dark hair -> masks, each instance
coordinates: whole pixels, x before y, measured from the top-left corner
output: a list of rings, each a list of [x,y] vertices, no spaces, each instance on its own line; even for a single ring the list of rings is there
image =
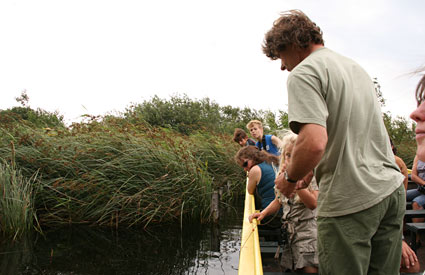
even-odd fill
[[[420,80],[417,86],[415,96],[416,94],[416,99],[418,106],[425,100],[425,73]]]
[[[390,142],[392,149],[393,154],[396,155],[397,155],[397,149],[394,145],[392,140],[390,137]]]
[[[263,150],[261,151],[255,146],[245,146],[239,150],[235,156],[235,160],[238,164],[238,165],[242,166],[243,160],[244,159],[246,159],[253,160],[254,164],[255,165],[259,164],[265,161],[268,163],[273,164],[271,163],[278,165],[279,163],[279,157],[271,154]]]
[[[236,128],[234,132],[234,136],[233,140],[238,143],[244,139],[244,138],[248,137],[246,133],[243,129],[237,128]]]
[[[281,17],[274,22],[272,29],[267,32],[262,46],[264,54],[271,59],[275,60],[279,58],[279,53],[285,50],[289,46],[294,46],[300,49],[307,49],[312,44],[324,45],[323,34],[319,27],[313,22],[300,10],[289,10],[281,14]]]

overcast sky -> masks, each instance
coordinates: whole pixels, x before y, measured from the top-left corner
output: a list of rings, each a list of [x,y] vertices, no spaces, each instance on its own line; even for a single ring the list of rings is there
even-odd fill
[[[25,89],[30,98],[30,107],[63,113],[67,122],[78,120],[82,114],[100,115],[123,111],[132,103],[140,103],[157,95],[164,99],[176,94],[186,94],[193,99],[208,97],[221,105],[230,105],[234,107],[249,107],[254,109],[287,110],[286,80],[289,73],[280,71],[280,61],[270,61],[260,50],[264,35],[281,12],[290,9],[301,9],[323,29],[325,43],[327,47],[353,59],[365,68],[372,77],[377,77],[387,104],[384,110],[406,118],[415,107],[414,90],[419,78],[410,73],[425,64],[425,0],[370,0],[342,1],[306,0],[282,1],[224,0],[205,1],[201,0],[118,0],[36,0],[0,0],[0,110],[19,105],[15,100]]]

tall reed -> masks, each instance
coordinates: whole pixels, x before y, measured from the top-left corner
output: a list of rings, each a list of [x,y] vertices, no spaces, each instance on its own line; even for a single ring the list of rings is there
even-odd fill
[[[12,128],[0,130],[4,131],[2,144],[12,141],[16,142],[16,165],[21,168],[23,175],[31,176],[35,171],[39,171],[40,188],[35,199],[35,205],[39,222],[45,226],[82,223],[112,226],[147,226],[153,223],[163,223],[193,219],[197,219],[204,222],[209,220],[211,195],[213,190],[224,183],[236,186],[242,182],[244,176],[241,169],[234,163],[233,156],[237,149],[229,136],[217,138],[210,133],[199,133],[187,136],[168,129],[153,128],[140,124],[129,123],[124,120],[109,118],[109,121],[74,124],[72,128],[66,131],[53,129],[47,132],[42,129],[33,129],[22,124]],[[9,158],[10,150],[4,146],[0,148],[0,157]],[[231,192],[238,192],[237,188],[231,188]]]
[[[0,164],[0,216],[1,232],[6,236],[15,239],[19,238],[24,234],[31,231],[34,227],[34,223],[37,224],[37,220],[34,205],[34,190],[37,184],[37,174],[29,178],[24,177],[19,169],[17,169],[11,164],[3,161]]]

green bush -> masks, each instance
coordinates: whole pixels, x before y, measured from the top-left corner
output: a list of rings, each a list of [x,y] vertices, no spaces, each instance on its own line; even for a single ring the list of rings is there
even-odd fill
[[[63,116],[58,114],[57,112],[51,113],[39,108],[34,110],[29,107],[14,107],[7,110],[0,110],[0,123],[4,125],[7,124],[12,124],[25,122],[28,124],[38,128],[58,128],[56,127],[64,128]]]
[[[143,103],[134,105],[128,108],[122,115],[132,123],[147,123],[154,127],[170,128],[186,135],[188,135],[199,130],[206,130],[213,133],[224,133],[233,134],[234,128],[244,128],[250,120],[257,119],[262,121],[269,130],[276,130],[278,126],[277,122],[278,118],[276,118],[274,113],[270,111],[258,111],[247,108],[240,109],[229,106],[222,107],[208,98],[197,100],[193,100],[184,95],[182,96],[176,95],[167,100],[155,96],[149,101],[144,101]],[[284,112],[280,112],[279,115],[284,115]]]
[[[415,126],[415,124],[412,124],[404,118],[400,117],[393,118],[390,113],[384,113],[383,116],[384,122],[389,135],[397,149],[397,155],[404,160],[408,168],[412,168],[414,158],[416,154]]]

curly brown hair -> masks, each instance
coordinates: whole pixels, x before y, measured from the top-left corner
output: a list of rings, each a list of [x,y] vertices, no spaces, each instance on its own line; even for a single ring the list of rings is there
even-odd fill
[[[273,164],[271,163],[278,165],[279,163],[279,157],[271,154],[263,150],[260,151],[256,146],[247,146],[240,149],[235,156],[235,160],[238,165],[242,166],[244,160],[248,159],[249,160],[253,160],[254,164],[255,165],[259,164],[265,161],[268,163]]]
[[[425,98],[425,73],[420,80],[417,86],[416,91],[416,99],[418,106],[423,102],[424,102]]]
[[[271,59],[275,60],[279,58],[279,53],[285,50],[289,46],[294,46],[300,49],[307,49],[311,44],[324,45],[323,34],[320,28],[313,22],[300,10],[291,10],[281,13],[281,17],[274,22],[272,29],[267,32],[264,39],[262,47],[264,54]]]

